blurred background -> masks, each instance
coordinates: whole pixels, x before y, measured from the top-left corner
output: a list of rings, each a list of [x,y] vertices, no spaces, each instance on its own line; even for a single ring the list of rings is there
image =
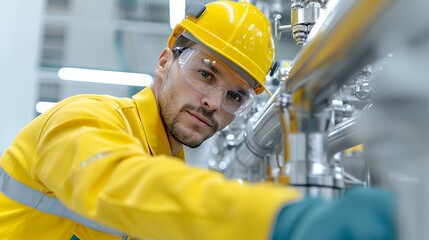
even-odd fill
[[[144,87],[141,86],[131,86],[61,80],[58,76],[58,70],[63,67],[142,73],[153,76],[155,67],[159,54],[165,46],[175,20],[170,15],[170,1],[166,0],[36,0],[29,1],[19,0],[11,1],[1,0],[0,17],[0,102],[1,106],[0,129],[0,154],[4,151],[22,127],[46,108],[45,104],[54,103],[72,95],[87,93],[106,94],[122,97],[131,96]],[[301,48],[295,44],[291,34],[284,34],[280,40],[276,42],[276,56],[291,60]],[[280,1],[284,8],[286,15],[290,15],[290,0]],[[177,6],[172,8],[180,15],[184,15],[184,10]],[[282,24],[290,24],[290,19],[284,18]],[[187,7],[197,0],[186,0]],[[207,0],[200,0],[201,3],[211,2]],[[179,1],[171,1],[177,5]]]
[[[273,78],[267,77],[267,86],[275,94],[270,98],[264,93],[249,114],[236,120],[194,152],[187,149],[187,162],[223,172],[227,177],[253,182],[268,181],[295,186],[306,196],[321,196],[332,200],[349,188],[357,186],[383,186],[394,190],[398,195],[401,239],[413,240],[428,239],[429,202],[429,178],[427,172],[429,168],[429,87],[427,62],[429,54],[429,2],[421,0],[257,0],[251,1],[269,17],[275,36],[284,32],[276,42],[276,58],[281,66]],[[75,94],[91,93],[130,97],[145,86],[65,81],[60,69],[69,68],[135,73],[151,81],[159,54],[165,48],[172,27],[184,14],[186,7],[197,1],[161,0],[16,0],[12,1],[0,0],[0,154],[4,151],[22,127],[52,104]],[[90,78],[105,80],[106,76]],[[297,126],[292,129],[288,120]]]

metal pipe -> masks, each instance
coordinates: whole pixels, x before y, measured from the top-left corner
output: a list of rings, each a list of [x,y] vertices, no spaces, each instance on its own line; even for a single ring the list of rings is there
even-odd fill
[[[384,3],[389,0],[356,0],[352,1],[341,1],[334,11],[326,17],[323,21],[316,23],[314,31],[315,35],[310,35],[309,41],[299,53],[291,70],[285,88],[287,92],[293,93],[300,89],[299,94],[294,94],[292,102],[293,107],[297,112],[296,117],[298,121],[296,126],[302,130],[306,125],[319,125],[324,128],[324,123],[302,124],[302,121],[319,120],[317,116],[310,117],[309,113],[315,105],[321,105],[340,85],[348,76],[352,75],[357,65],[349,63],[363,62],[363,52],[355,50],[363,47],[353,47],[353,45],[363,45],[358,40],[363,37],[366,30]],[[272,150],[273,143],[278,142],[282,136],[281,125],[276,114],[275,99],[278,94],[278,90],[270,99],[262,112],[249,120],[244,135],[244,139],[237,148],[237,160],[244,165],[250,167],[262,162],[264,156]],[[342,48],[341,58],[337,57],[339,45]],[[362,20],[362,12],[365,12],[366,18]],[[317,129],[325,131],[327,129]]]
[[[244,133],[244,137],[237,147],[236,156],[237,161],[247,167],[252,167],[263,162],[265,155],[271,151],[275,143],[279,143],[283,133],[282,132],[280,121],[276,115],[276,106],[275,99],[280,91],[278,89],[269,100],[262,111],[251,118],[248,122]]]
[[[354,72],[366,63],[369,57],[371,57],[368,41],[365,41],[366,33],[372,25],[378,14],[382,11],[384,6],[392,0],[350,0],[346,1],[340,1],[336,6],[314,25],[313,29],[306,43],[297,56],[289,73],[289,77],[286,87],[286,92],[293,93],[300,89],[304,91],[298,95],[294,96],[292,105],[310,111],[311,108],[320,104],[333,94]],[[361,18],[364,14],[365,18]]]
[[[329,129],[328,134],[328,155],[332,155],[343,150],[350,148],[364,142],[358,138],[355,131],[355,125],[357,120],[360,115],[355,115]]]

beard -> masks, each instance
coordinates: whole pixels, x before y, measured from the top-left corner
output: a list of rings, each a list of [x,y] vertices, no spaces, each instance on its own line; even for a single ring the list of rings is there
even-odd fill
[[[159,102],[159,106],[161,118],[166,129],[170,136],[178,142],[182,144],[191,148],[195,148],[200,146],[204,141],[214,135],[220,126],[214,118],[214,112],[210,111],[205,108],[201,106],[197,107],[189,104],[185,104],[178,112],[177,109],[177,96],[176,91],[172,90],[170,91],[162,91],[163,97],[160,97]],[[212,132],[206,136],[202,137],[198,137],[197,133],[199,129],[197,126],[193,127],[191,131],[181,126],[180,118],[180,114],[188,111],[191,110],[199,113],[209,120],[212,127]]]

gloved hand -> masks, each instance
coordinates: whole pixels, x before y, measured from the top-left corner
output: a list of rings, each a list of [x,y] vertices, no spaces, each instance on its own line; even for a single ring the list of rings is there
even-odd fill
[[[393,194],[383,190],[377,189],[370,189],[358,188],[351,190],[339,199],[329,202],[316,198],[309,198],[284,206],[280,211],[275,224],[272,240],[392,240],[397,239],[395,206],[395,202]]]

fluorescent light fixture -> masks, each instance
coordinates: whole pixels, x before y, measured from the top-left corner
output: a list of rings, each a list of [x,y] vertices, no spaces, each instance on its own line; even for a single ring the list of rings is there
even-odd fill
[[[56,104],[56,102],[47,102],[41,101],[36,104],[36,110],[38,113],[42,113],[48,110]]]
[[[169,6],[170,22],[170,26],[172,29],[185,17],[186,5],[186,1],[184,0],[169,0]]]
[[[74,81],[89,82],[96,83],[115,84],[119,85],[140,86],[147,86],[151,85],[153,79],[150,75],[146,74],[126,72],[109,71],[89,69],[75,68],[64,67],[59,70],[58,73],[59,78],[63,80]]]

